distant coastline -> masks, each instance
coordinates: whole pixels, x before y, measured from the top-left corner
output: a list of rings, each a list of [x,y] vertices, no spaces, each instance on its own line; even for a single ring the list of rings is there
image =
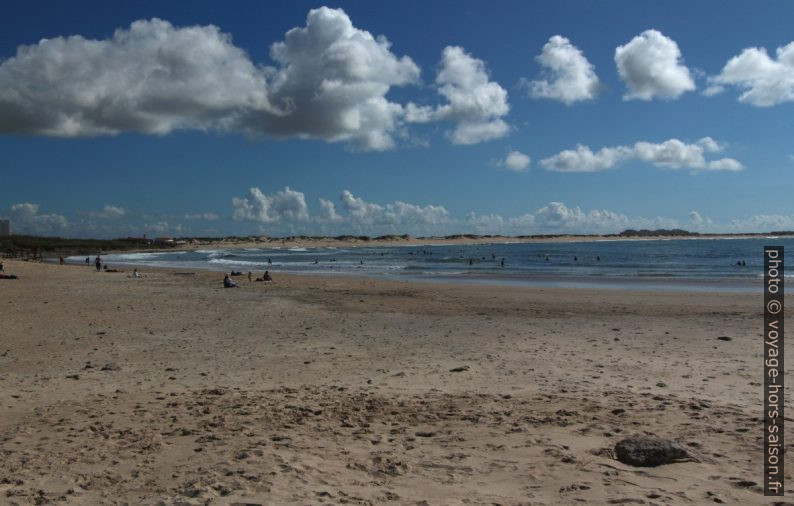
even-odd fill
[[[563,242],[580,242],[604,240],[714,239],[762,238],[772,236],[794,236],[794,231],[779,231],[724,234],[691,232],[679,229],[634,230],[630,229],[616,234],[544,234],[509,236],[501,235],[456,234],[444,236],[385,235],[373,237],[364,235],[316,236],[297,235],[282,237],[257,236],[193,237],[165,237],[152,239],[131,237],[104,240],[100,239],[77,239],[16,235],[0,237],[0,256],[7,258],[30,258],[34,256],[45,257],[76,255],[93,255],[99,252],[138,252],[172,250],[222,249],[271,247],[343,247],[459,244],[489,244]]]

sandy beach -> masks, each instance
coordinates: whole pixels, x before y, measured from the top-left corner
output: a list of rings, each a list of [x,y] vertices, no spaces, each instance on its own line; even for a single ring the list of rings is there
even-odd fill
[[[147,270],[143,279],[128,278],[129,273],[97,273],[90,267],[6,261],[6,270],[21,279],[0,281],[0,503],[15,504],[521,504],[784,504],[762,494],[762,311],[760,294],[573,290],[387,281],[358,278],[276,275],[273,284],[253,283],[239,277],[240,289],[222,289],[222,273]],[[613,449],[617,441],[637,433],[676,440],[697,458],[652,468],[631,467],[616,460]]]

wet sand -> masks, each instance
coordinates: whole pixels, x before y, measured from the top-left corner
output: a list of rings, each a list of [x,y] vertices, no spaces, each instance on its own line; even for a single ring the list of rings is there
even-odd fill
[[[761,295],[749,293],[657,292],[454,285],[279,275],[272,284],[250,283],[240,276],[241,289],[223,289],[219,273],[150,270],[143,279],[128,278],[129,273],[96,273],[93,268],[6,261],[6,270],[21,279],[0,281],[0,502],[84,504],[465,504],[774,504],[762,495]],[[653,468],[635,468],[616,461],[612,450],[616,442],[630,434],[651,434],[677,441],[700,458]]]

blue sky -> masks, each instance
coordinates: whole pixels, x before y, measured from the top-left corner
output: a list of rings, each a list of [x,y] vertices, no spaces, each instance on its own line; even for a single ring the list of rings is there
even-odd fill
[[[794,107],[794,5],[790,2],[439,2],[234,2],[82,2],[76,4],[28,1],[0,3],[0,216],[10,217],[15,232],[73,236],[398,233],[413,234],[615,232],[628,228],[680,227],[692,230],[736,232],[794,229],[794,149],[791,136]]]

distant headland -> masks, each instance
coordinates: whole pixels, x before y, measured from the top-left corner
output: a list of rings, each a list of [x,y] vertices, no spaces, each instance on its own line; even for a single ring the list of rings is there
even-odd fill
[[[125,251],[219,249],[263,247],[302,247],[434,244],[478,244],[520,242],[572,242],[577,241],[682,238],[756,238],[772,236],[794,236],[793,230],[752,233],[721,234],[692,232],[681,229],[628,229],[616,234],[543,234],[508,236],[500,235],[456,234],[451,235],[414,237],[406,234],[400,235],[395,234],[375,236],[358,235],[318,236],[295,235],[282,237],[258,236],[187,237],[163,237],[151,238],[131,237],[111,239],[87,239],[18,235],[0,237],[0,254],[5,258],[38,258],[62,255],[93,255],[99,252],[112,252]]]

